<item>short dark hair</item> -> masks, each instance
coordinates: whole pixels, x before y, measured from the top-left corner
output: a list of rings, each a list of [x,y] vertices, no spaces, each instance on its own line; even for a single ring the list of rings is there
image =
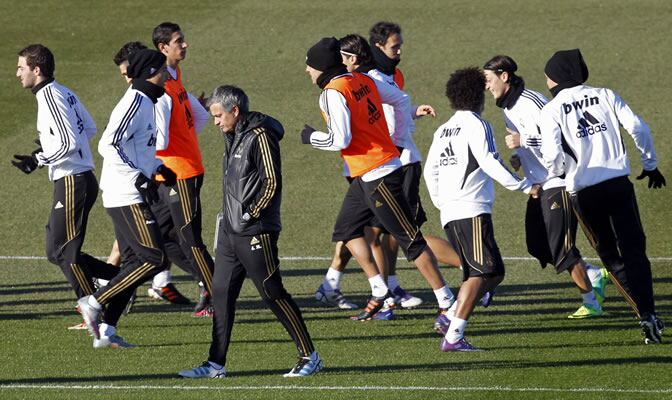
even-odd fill
[[[138,41],[128,42],[128,43],[124,44],[114,57],[114,63],[118,66],[124,62],[128,60],[129,55],[140,50],[147,49],[147,46],[142,43]]]
[[[163,22],[153,29],[152,40],[155,47],[158,51],[160,43],[167,44],[170,42],[173,33],[181,31],[180,25],[170,22]]]
[[[450,101],[451,107],[455,110],[466,110],[476,112],[480,112],[485,99],[484,94],[486,83],[483,73],[478,67],[469,67],[457,70],[451,74],[446,85],[446,95]]]
[[[515,85],[523,81],[522,77],[515,74],[518,68],[517,64],[510,56],[504,55],[496,55],[484,64],[483,69],[493,71],[499,77],[503,72],[507,72],[509,78],[507,83]]]
[[[366,65],[372,63],[372,55],[370,46],[366,39],[360,35],[356,34],[349,34],[340,39],[339,38],[340,50],[357,56],[359,65]]]
[[[369,39],[372,44],[379,44],[384,45],[389,37],[393,34],[401,34],[401,27],[397,24],[394,23],[381,21],[373,25],[369,32]]]
[[[39,66],[41,73],[41,75],[47,78],[53,78],[55,67],[55,62],[53,54],[47,47],[40,44],[32,44],[22,49],[17,55],[26,59],[26,64],[32,69]]]
[[[214,89],[213,93],[208,100],[207,106],[210,107],[214,104],[220,104],[226,112],[231,112],[234,106],[238,107],[241,114],[247,114],[249,111],[249,98],[241,88],[231,85],[223,85]]]

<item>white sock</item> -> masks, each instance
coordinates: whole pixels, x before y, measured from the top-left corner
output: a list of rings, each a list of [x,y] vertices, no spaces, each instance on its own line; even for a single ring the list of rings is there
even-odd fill
[[[106,323],[101,323],[99,326],[100,336],[110,337],[116,334],[116,327],[114,326],[109,325]]]
[[[387,281],[388,286],[391,291],[393,291],[398,287],[400,286],[396,275],[389,275]]]
[[[451,323],[448,331],[445,336],[445,339],[449,342],[447,343],[453,344],[457,342],[464,337],[464,331],[467,324],[467,320],[464,320],[455,317],[451,319]]]
[[[172,282],[172,276],[170,271],[168,270],[164,270],[155,275],[153,279],[152,286],[155,289],[159,289],[165,287],[170,283]]]
[[[222,365],[215,363],[211,361],[208,361],[208,362],[213,368],[217,370],[221,370],[223,367]]]
[[[602,276],[600,268],[591,264],[586,263],[585,268],[587,274],[590,281],[593,286],[596,286]]]
[[[582,293],[583,303],[584,304],[588,305],[594,309],[598,310],[602,308],[600,306],[593,291],[590,291],[590,292],[583,294]]]
[[[439,303],[439,308],[448,308],[455,302],[455,298],[452,292],[447,285],[446,285],[441,288],[433,291],[437,299],[438,305]]]
[[[89,295],[91,296],[88,296],[88,304],[92,307],[97,310],[101,310],[102,308],[102,306],[93,295]]]
[[[455,317],[456,310],[458,306],[458,302],[457,300],[453,302],[453,303],[448,310],[446,314],[448,318],[452,321],[453,317],[454,319]]]
[[[371,287],[372,292],[372,296],[377,297],[382,297],[386,295],[389,290],[382,277],[380,274],[378,274],[368,279]]]
[[[330,267],[327,272],[325,276],[323,285],[325,289],[332,290],[340,290],[340,283],[344,272],[342,272]]]

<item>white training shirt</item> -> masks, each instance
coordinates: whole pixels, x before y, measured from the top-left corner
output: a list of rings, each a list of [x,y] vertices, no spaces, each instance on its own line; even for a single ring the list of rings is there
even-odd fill
[[[639,151],[644,169],[651,170],[656,168],[656,155],[649,127],[616,93],[609,89],[580,85],[563,90],[542,109],[540,125],[543,140],[541,150],[544,162],[552,177],[565,175],[566,190],[572,193],[604,181],[629,174],[630,169],[625,147],[620,132],[619,124],[632,136]]]
[[[484,213],[491,214],[495,196],[493,178],[510,190],[519,190],[529,194],[531,183],[526,179],[521,179],[507,169],[500,160],[495,144],[491,125],[477,114],[470,111],[457,111],[447,122],[439,127],[434,134],[433,141],[429,151],[424,169],[424,176],[432,202],[440,211],[442,227],[452,221],[474,217]]]
[[[310,141],[312,146],[321,150],[334,151],[340,151],[348,147],[352,137],[350,112],[345,97],[335,89],[326,89],[320,94],[319,105],[327,124],[328,132],[316,131],[311,134]],[[362,175],[362,180],[369,182],[387,175],[402,166],[400,158],[394,158],[386,163]],[[382,102],[398,105],[405,101],[408,97],[405,93],[387,88],[371,78],[378,90]],[[349,177],[349,172],[344,162],[344,175]],[[348,73],[331,78],[336,79],[342,76],[352,74]]]
[[[541,110],[548,101],[541,93],[525,88],[515,103],[510,109],[504,108],[503,110],[506,126],[520,134],[520,147],[515,150],[520,159],[522,168],[527,179],[533,183],[540,184],[544,190],[565,186],[564,180],[559,177],[549,177],[548,170],[544,167],[541,151],[541,135],[538,127]]]
[[[413,137],[415,130],[415,124],[414,120],[416,113],[416,109],[413,105],[411,99],[396,83],[393,75],[387,75],[377,69],[372,69],[367,74],[377,81],[407,96],[407,100],[402,103],[396,105],[383,100],[383,108],[389,131],[395,145],[403,148],[400,158],[403,166],[422,161],[422,157],[420,152],[414,142]]]
[[[130,86],[112,112],[110,119],[98,145],[98,151],[104,157],[100,185],[102,192],[103,205],[107,208],[120,207],[145,202],[135,186],[135,181],[140,173],[151,179],[162,162],[156,158],[156,135],[155,108],[150,98],[143,93]]]
[[[36,96],[38,106],[37,119],[37,129],[43,151],[35,154],[39,165],[48,165],[48,178],[52,181],[71,175],[86,172],[94,169],[94,163],[88,141],[96,134],[96,125],[88,112],[77,96],[69,89],[53,80],[37,91]]]

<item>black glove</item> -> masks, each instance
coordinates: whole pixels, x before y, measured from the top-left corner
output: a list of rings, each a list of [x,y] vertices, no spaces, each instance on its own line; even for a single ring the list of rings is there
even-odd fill
[[[657,168],[648,171],[643,169],[642,172],[636,179],[641,180],[645,178],[645,177],[649,177],[648,188],[652,188],[656,189],[666,185],[665,179]]]
[[[145,200],[147,204],[151,205],[155,203],[159,200],[158,191],[158,186],[154,180],[146,177],[143,173],[140,173],[135,182],[135,186]]]
[[[35,139],[34,142],[36,144],[41,148],[42,148],[41,142],[39,137]]]
[[[302,131],[301,132],[301,140],[302,144],[310,144],[310,138],[312,133],[316,131],[316,130],[308,125],[304,125],[304,127]]]
[[[175,173],[175,172],[165,165],[162,165],[157,169],[157,173],[161,175],[164,179],[164,184],[167,186],[174,186],[176,183],[177,177]]]
[[[38,161],[34,154],[29,155],[14,155],[15,160],[11,160],[12,164],[23,172],[29,174],[35,170],[39,166]]]

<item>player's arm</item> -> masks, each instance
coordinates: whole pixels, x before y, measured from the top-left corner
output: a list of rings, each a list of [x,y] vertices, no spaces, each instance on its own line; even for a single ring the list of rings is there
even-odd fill
[[[610,91],[610,101],[612,102],[614,111],[621,125],[629,134],[633,139],[637,148],[641,155],[641,160],[644,170],[654,170],[657,166],[657,160],[652,137],[649,126],[636,114],[632,110],[622,99],[618,94]]]
[[[541,150],[544,166],[549,172],[549,179],[553,177],[560,177],[564,175],[565,171],[565,155],[562,146],[562,133],[561,128],[557,121],[551,116],[547,105],[543,110],[538,121],[542,139],[541,142]]]
[[[440,141],[436,138],[439,136],[435,133],[433,141],[428,152],[423,172],[424,178],[431,200],[436,208],[441,208],[441,200],[439,196],[440,191],[439,188],[439,163],[441,150]]]
[[[517,190],[525,193],[529,193],[531,188],[530,182],[525,179],[521,179],[505,167],[501,160],[495,144],[492,128],[489,123],[485,121],[481,121],[481,126],[474,130],[473,134],[468,135],[468,143],[471,150],[479,165],[485,173],[506,188],[513,191]]]
[[[191,107],[193,114],[195,130],[197,134],[200,133],[207,123],[209,118],[209,113],[202,105],[198,98],[194,97],[191,93],[188,93],[188,97]]]
[[[169,144],[169,132],[170,119],[172,108],[172,100],[170,96],[165,94],[159,98],[154,106],[155,112],[155,122],[157,134],[156,149],[158,151],[167,149]]]
[[[307,144],[309,143],[314,147],[322,150],[333,151],[339,151],[348,147],[351,139],[351,115],[345,99],[342,94],[335,90],[331,89],[325,89],[320,96],[320,108],[324,116],[327,123],[327,132],[315,130],[308,132],[305,128],[302,134],[302,141]]]
[[[80,114],[83,120],[84,131],[88,140],[91,140],[95,135],[97,131],[97,127],[93,119],[88,111],[84,105],[83,105],[80,100],[79,104]]]
[[[49,165],[69,156],[69,155],[77,150],[77,144],[75,135],[84,134],[84,121],[68,103],[61,93],[49,87],[47,90],[42,91],[38,97],[38,105],[40,110],[46,110],[43,115],[46,119],[50,135],[50,141],[42,143],[43,151],[34,154],[39,165]]]
[[[133,131],[137,123],[136,118],[138,109],[143,98],[138,94],[131,101],[126,101],[122,104],[118,104],[113,111],[109,121],[102,135],[98,145],[98,152],[104,158],[106,163],[114,166],[115,170],[128,173],[141,172],[133,161],[132,157],[126,152],[128,142],[134,139]]]
[[[260,179],[262,183],[260,188],[251,204],[247,207],[246,212],[253,218],[258,218],[263,209],[268,207],[280,189],[281,181],[280,149],[278,140],[274,133],[262,128],[261,132],[255,132],[256,136],[250,148],[250,156],[259,174]]]

